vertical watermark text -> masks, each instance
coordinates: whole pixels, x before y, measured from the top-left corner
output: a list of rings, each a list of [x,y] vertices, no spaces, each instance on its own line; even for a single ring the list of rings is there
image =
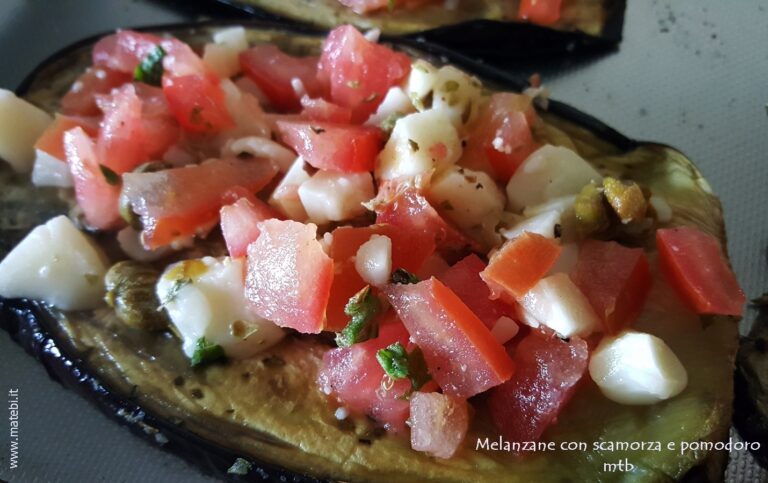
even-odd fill
[[[9,438],[9,469],[15,469],[18,467],[19,459],[19,431],[20,427],[19,410],[19,392],[18,388],[13,389],[8,389],[8,404]]]

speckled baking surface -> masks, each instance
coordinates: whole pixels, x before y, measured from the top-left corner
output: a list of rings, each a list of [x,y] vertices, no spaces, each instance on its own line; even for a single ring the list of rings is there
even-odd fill
[[[540,71],[553,96],[592,114],[631,137],[662,142],[676,146],[696,162],[723,201],[732,263],[750,299],[768,291],[768,58],[768,1],[671,0],[667,1],[636,0],[628,4],[624,28],[624,40],[617,52],[564,65],[547,64],[509,68],[522,77]],[[7,429],[0,428],[0,479],[15,482],[76,482],[87,481],[130,482],[183,481],[191,483],[213,481],[181,460],[157,450],[102,415],[86,401],[50,380],[42,367],[18,348],[5,333],[0,334],[0,394],[5,395],[9,388],[19,388],[20,416],[19,467],[9,470]],[[33,67],[59,47],[89,35],[120,26],[158,24],[219,15],[225,11],[198,1],[92,0],[0,0],[0,87],[14,88]],[[733,454],[725,479],[732,482],[768,482],[768,474],[756,466],[746,453]],[[756,313],[748,308],[742,328],[746,329]]]

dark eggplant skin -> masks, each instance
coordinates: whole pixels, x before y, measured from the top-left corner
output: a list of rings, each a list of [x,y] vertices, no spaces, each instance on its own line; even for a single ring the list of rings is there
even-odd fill
[[[55,324],[55,319],[43,304],[27,299],[0,299],[0,326],[29,354],[41,363],[51,378],[86,398],[108,416],[129,428],[132,433],[161,448],[177,455],[211,475],[220,478],[226,476],[232,481],[281,481],[297,483],[318,483],[326,481],[293,472],[262,462],[254,464],[248,474],[240,476],[230,475],[227,471],[240,455],[228,449],[204,440],[182,426],[157,417],[146,411],[131,398],[115,393],[101,383],[92,370],[84,365],[83,360],[71,354],[71,349],[62,344],[51,332],[51,324]]]
[[[749,334],[742,338],[737,358],[734,384],[735,388],[735,406],[734,423],[737,429],[744,439],[748,441],[768,441],[768,303],[762,302],[758,307],[758,315]],[[768,447],[764,444],[753,453],[762,466],[768,468]]]
[[[154,444],[179,455],[209,473],[236,481],[325,481],[250,458],[200,437],[183,426],[158,416],[138,403],[133,394],[105,384],[88,362],[85,355],[81,354],[57,333],[55,314],[43,304],[27,300],[0,300],[0,324],[25,350],[42,363],[52,378],[83,395],[109,416],[130,427],[133,432]],[[441,47],[408,39],[385,38],[390,44],[416,56],[454,64],[482,78],[491,86],[518,91],[525,86],[525,82],[510,77],[503,72]],[[550,101],[546,115],[558,118],[571,125],[572,129],[590,133],[599,142],[609,144],[619,153],[642,149],[657,152],[674,152],[670,148],[632,140],[594,118],[563,103]],[[50,82],[48,74],[60,68],[63,60],[71,60],[70,55],[92,44],[99,35],[81,41],[53,55],[26,78],[17,91],[18,95],[27,95]],[[725,462],[724,455],[713,453],[693,467],[683,479],[694,481],[715,481],[721,478]],[[217,21],[202,24],[158,26],[139,30],[180,34],[221,26]],[[723,239],[723,230],[719,202],[712,196],[705,199],[712,202],[712,220],[692,220],[704,224],[706,229]],[[257,22],[245,22],[246,27],[258,29],[274,29],[301,34],[311,34],[315,31],[303,27]],[[228,475],[226,471],[239,456],[255,463],[247,476]],[[690,162],[682,158],[685,169],[696,179],[700,176]],[[720,439],[728,436],[718,431],[711,436]],[[10,241],[0,255],[4,256],[5,252],[14,242]],[[2,242],[6,242],[7,231],[2,232]]]
[[[341,21],[350,22],[362,28],[378,27],[385,34],[400,35],[408,38],[421,40],[446,47],[472,57],[503,65],[535,60],[552,59],[605,52],[615,49],[621,41],[627,0],[605,0],[602,6],[604,17],[599,34],[590,34],[578,29],[565,29],[509,20],[467,19],[457,23],[441,25],[433,25],[423,29],[415,29],[410,26],[398,25],[397,19],[392,20],[395,26],[387,26],[386,20],[366,22],[366,16],[344,16]],[[328,29],[340,20],[329,22],[309,14],[296,16],[271,8],[262,0],[216,0],[236,11],[254,16],[259,19],[277,19],[281,21],[309,24]],[[283,0],[297,4],[295,8],[313,9],[312,3],[301,0]]]

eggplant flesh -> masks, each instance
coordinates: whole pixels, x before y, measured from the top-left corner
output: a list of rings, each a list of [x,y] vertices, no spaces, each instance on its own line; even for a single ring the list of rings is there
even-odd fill
[[[671,479],[721,480],[727,454],[703,451],[680,454],[679,442],[726,440],[732,413],[733,366],[737,343],[737,326],[732,317],[700,317],[685,310],[657,274],[650,300],[636,327],[663,338],[687,368],[690,380],[685,391],[673,399],[648,407],[621,406],[608,400],[587,380],[544,437],[553,442],[587,442],[589,450],[544,452],[519,457],[502,451],[475,451],[477,437],[498,438],[486,415],[478,410],[463,449],[451,460],[437,460],[411,449],[407,437],[385,434],[364,419],[335,420],[333,408],[314,380],[327,345],[316,337],[293,336],[256,358],[192,370],[175,337],[125,327],[107,307],[93,311],[62,313],[30,300],[1,300],[0,323],[21,345],[44,364],[52,376],[85,395],[105,411],[145,437],[223,477],[238,456],[254,463],[241,481],[286,478],[293,481],[333,480],[356,481],[590,481],[611,477],[602,466],[627,458],[635,469],[617,476],[635,481],[667,481]],[[683,154],[667,146],[632,141],[598,121],[554,100],[541,114],[545,126],[537,135],[543,141],[572,148],[604,174],[635,179],[666,199],[675,213],[669,225],[692,224],[726,242],[720,203],[694,165]],[[28,229],[67,209],[69,197],[58,191],[39,190],[4,168],[0,176],[0,241],[4,254]],[[58,100],[89,63],[93,37],[64,50],[36,69],[20,88],[18,94],[53,113],[58,107]],[[323,37],[300,29],[254,22],[246,24],[251,43],[270,42],[293,54],[317,53]],[[482,77],[489,89],[515,89],[521,86],[501,73],[434,46],[399,40],[392,44],[412,56],[436,62],[440,57]],[[146,30],[173,35],[195,46],[208,41],[212,32],[223,25],[201,25],[158,27]],[[593,443],[657,441],[663,450],[613,451],[593,448]],[[650,236],[640,242],[654,259],[654,242]],[[664,449],[671,441],[679,446],[674,452]]]
[[[406,35],[442,45],[472,56],[498,61],[511,61],[564,56],[614,48],[621,41],[626,0],[563,0],[561,18],[553,25],[541,26],[516,19],[520,1],[474,0],[461,0],[456,9],[446,9],[442,1],[412,9],[398,8],[391,11],[386,9],[362,15],[357,14],[337,0],[220,0],[220,2],[261,18],[278,18],[302,23],[326,29],[344,23],[352,24],[362,29],[378,29],[388,35]]]

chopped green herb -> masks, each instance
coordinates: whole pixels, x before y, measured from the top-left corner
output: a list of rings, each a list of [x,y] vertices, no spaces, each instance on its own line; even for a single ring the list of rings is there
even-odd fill
[[[148,54],[144,58],[134,71],[134,80],[140,82],[155,86],[160,86],[163,73],[163,59],[166,53],[162,47],[158,45]]]
[[[360,84],[361,85],[359,80],[350,80],[345,84],[350,88],[356,89],[360,88]]]
[[[412,273],[402,268],[397,268],[393,273],[391,279],[392,283],[401,284],[415,284],[420,282],[418,277]]]
[[[88,273],[84,275],[84,277],[87,283],[91,285],[95,285],[101,280],[99,276],[95,274],[89,273]]]
[[[378,93],[376,93],[374,92],[365,98],[363,101],[367,103],[372,102],[378,98]]]
[[[252,463],[242,458],[238,457],[235,461],[227,471],[228,474],[243,475],[247,475],[250,471],[253,465]]]
[[[397,121],[404,116],[404,113],[397,111],[387,116],[381,123],[379,127],[386,133],[391,133]]]
[[[385,348],[378,351],[376,356],[379,363],[389,377],[396,379],[410,378],[411,384],[411,392],[419,389],[432,378],[428,372],[426,362],[423,356],[423,352],[418,347],[410,353],[407,353],[404,347],[399,341]],[[404,395],[406,398],[410,396],[410,392]]]
[[[460,86],[458,82],[454,80],[449,80],[444,83],[443,87],[444,91],[449,92],[454,92],[458,90]]]
[[[408,139],[409,144],[410,148],[413,152],[418,152],[420,148],[418,143],[412,139]]]
[[[463,124],[466,124],[470,120],[472,112],[472,102],[468,102],[465,107],[462,113],[461,119]]]
[[[418,390],[431,379],[423,353],[420,347],[416,347],[412,352],[408,354],[409,372],[413,391]]]
[[[119,185],[121,181],[121,177],[114,171],[110,168],[103,164],[99,164],[100,169],[102,173],[108,184],[114,186]]]
[[[451,204],[449,200],[443,200],[439,205],[440,208],[444,210],[449,211],[454,210],[454,208],[452,204]]]
[[[336,335],[336,342],[339,347],[348,347],[356,343],[367,340],[376,336],[379,329],[374,322],[374,320],[381,310],[381,305],[378,298],[372,292],[370,286],[367,286],[351,297],[345,307],[344,313],[352,318],[345,328]]]
[[[206,364],[225,359],[225,353],[223,349],[220,345],[211,343],[204,337],[202,337],[197,340],[194,353],[191,359],[191,366],[194,367],[204,364]]]
[[[386,373],[386,374],[395,379],[401,379],[409,376],[408,366],[408,360],[406,350],[399,341],[385,348],[378,351],[376,357],[379,363]]]
[[[157,309],[160,310],[173,301],[184,287],[192,283],[192,279],[188,277],[184,277],[175,280],[173,284],[169,290],[165,299],[161,303],[160,307]]]
[[[419,96],[417,92],[410,92],[409,95],[413,106],[419,111],[423,111],[432,107],[434,94],[433,90],[430,90],[423,98]]]

